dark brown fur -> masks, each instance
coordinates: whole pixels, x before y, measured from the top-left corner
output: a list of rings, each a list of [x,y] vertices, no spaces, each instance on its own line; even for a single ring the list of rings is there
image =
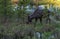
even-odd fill
[[[51,20],[49,18],[50,14],[48,14],[49,13],[51,12],[48,10],[47,9],[47,13],[46,12],[43,11],[45,10],[40,10],[37,8],[34,13],[29,15],[28,18],[28,22],[26,23],[31,23],[34,18],[36,23],[39,18],[40,20],[41,25],[42,23],[42,19],[44,15],[47,14],[47,16],[47,20]]]

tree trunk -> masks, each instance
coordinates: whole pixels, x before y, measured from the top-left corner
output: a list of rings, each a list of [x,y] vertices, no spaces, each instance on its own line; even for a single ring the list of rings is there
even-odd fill
[[[7,0],[6,0],[3,2],[4,6],[3,4],[4,8],[4,23],[5,25],[8,21],[7,10]]]

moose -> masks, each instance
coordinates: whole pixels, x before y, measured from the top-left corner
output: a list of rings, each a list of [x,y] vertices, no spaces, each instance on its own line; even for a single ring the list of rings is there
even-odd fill
[[[51,21],[50,20],[50,18],[49,18],[51,11],[50,12],[47,8],[46,12],[48,13],[43,12],[45,11],[43,10],[38,8],[33,12],[35,13],[31,13],[33,14],[28,15],[28,19],[27,23],[32,23],[32,21],[34,18],[36,23],[39,18],[40,20],[41,25],[42,23],[42,19],[45,15],[46,13],[47,15],[46,14],[47,20]]]

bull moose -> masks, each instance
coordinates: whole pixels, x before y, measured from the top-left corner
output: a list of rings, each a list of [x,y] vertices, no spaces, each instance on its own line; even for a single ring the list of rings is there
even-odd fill
[[[35,12],[29,15],[28,16],[28,22],[26,23],[31,23],[34,18],[36,23],[39,18],[40,20],[41,25],[42,23],[42,21],[43,15],[44,17],[46,13],[47,15],[45,16],[49,19],[46,20],[50,20],[49,16],[50,16],[51,11],[50,11],[47,9],[45,13],[44,10],[38,8],[34,11]]]

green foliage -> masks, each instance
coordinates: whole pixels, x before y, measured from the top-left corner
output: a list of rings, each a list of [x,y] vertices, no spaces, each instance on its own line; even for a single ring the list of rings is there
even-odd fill
[[[29,4],[31,0],[20,0],[18,5],[19,7],[20,8],[15,11],[11,10],[14,8],[10,5],[12,5],[10,1],[11,0],[7,0],[3,1],[5,0],[0,0],[0,16],[4,16],[5,17],[6,16],[10,18],[11,16],[13,19],[13,21],[15,20],[16,21],[14,18],[14,17],[18,17],[15,19],[20,18],[24,19],[25,21],[27,20],[23,18],[26,18],[27,16],[27,15],[25,11],[25,9],[26,11],[25,6]],[[10,25],[9,26],[5,25],[7,26],[1,24],[0,27],[0,31],[2,29],[6,30],[3,32],[6,34],[11,34],[12,33],[13,35],[13,31],[17,30],[15,31],[17,31],[23,28],[24,29],[28,27],[31,28],[28,26],[34,26],[34,24],[32,25],[28,24],[27,26],[27,24],[23,25],[25,24],[20,24],[19,22],[19,25],[17,25],[18,23],[17,22],[12,22],[8,24]],[[40,29],[44,26],[39,23],[38,22],[35,26],[36,26],[35,29],[36,31],[40,31]],[[47,37],[46,38],[51,35],[52,32],[46,32],[43,34]],[[57,29],[60,30],[60,24],[54,24]],[[23,9],[19,9],[21,8],[22,5],[23,7]],[[44,11],[46,14],[46,9]],[[18,21],[21,22],[23,20]],[[6,4],[5,5],[5,3],[6,3]],[[59,12],[60,12],[60,11],[59,10]],[[7,21],[7,23],[8,23],[8,22]]]
[[[0,2],[0,14],[4,14],[4,13],[7,14],[9,5],[10,5],[9,1],[11,0],[4,0],[6,1],[2,0]],[[5,12],[6,12],[7,13],[5,13]]]
[[[30,0],[20,0],[19,3],[19,5],[24,5],[25,6],[29,4],[30,2]]]

